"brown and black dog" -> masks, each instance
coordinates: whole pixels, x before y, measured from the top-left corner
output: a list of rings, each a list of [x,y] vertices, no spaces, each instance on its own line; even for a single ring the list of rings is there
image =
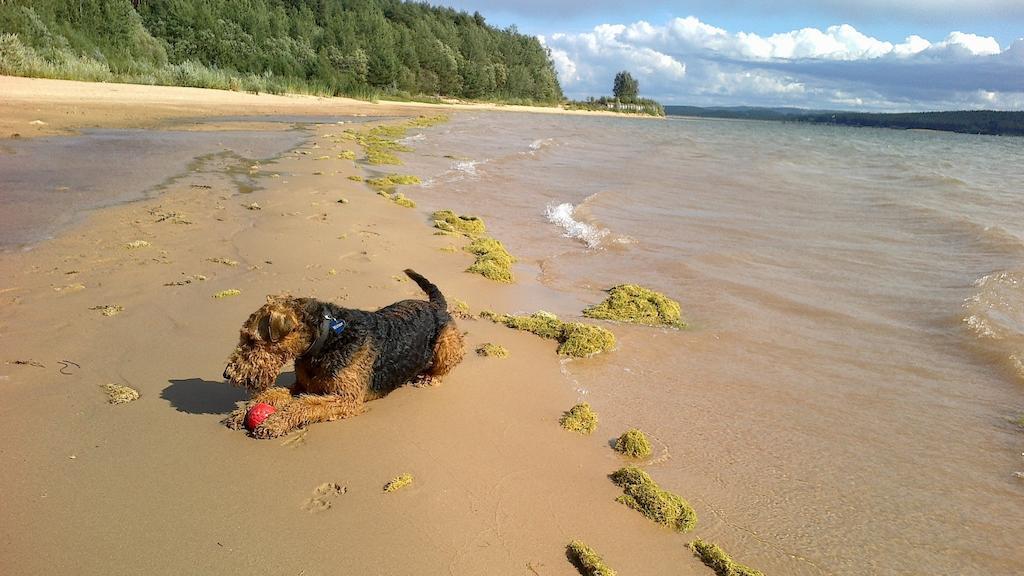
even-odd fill
[[[413,380],[438,378],[448,373],[462,360],[464,353],[463,337],[447,310],[446,298],[435,285],[412,270],[404,270],[428,296],[430,300],[403,300],[373,312],[346,308],[313,299],[284,296],[268,297],[267,303],[249,317],[241,329],[240,342],[228,362],[223,376],[232,384],[249,389],[254,394],[249,403],[232,413],[224,422],[231,428],[242,428],[248,408],[258,403],[268,403],[278,409],[251,432],[258,438],[278,437],[309,424],[354,416],[362,412],[366,401],[376,399]],[[296,382],[293,388],[272,387],[282,368],[294,359]]]

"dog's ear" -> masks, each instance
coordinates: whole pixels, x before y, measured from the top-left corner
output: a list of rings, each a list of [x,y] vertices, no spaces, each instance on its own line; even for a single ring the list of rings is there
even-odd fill
[[[277,311],[271,311],[269,319],[269,334],[271,342],[277,342],[292,331],[295,327],[295,322],[290,315]]]

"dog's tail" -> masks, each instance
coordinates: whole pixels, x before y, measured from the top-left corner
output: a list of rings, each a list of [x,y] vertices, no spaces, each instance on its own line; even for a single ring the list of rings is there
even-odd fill
[[[447,308],[447,303],[444,296],[438,287],[421,275],[410,269],[403,270],[407,276],[417,283],[417,284],[428,296],[431,303],[443,310]]]

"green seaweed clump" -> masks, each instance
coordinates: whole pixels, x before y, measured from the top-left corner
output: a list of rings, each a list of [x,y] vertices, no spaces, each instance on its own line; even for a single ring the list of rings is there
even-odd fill
[[[366,154],[367,162],[372,165],[401,165],[402,161],[396,156],[385,148],[381,147],[370,146],[366,148]]]
[[[339,159],[351,160],[355,160],[356,156],[355,152],[351,150],[345,150],[338,154]]]
[[[559,422],[562,428],[571,431],[578,432],[585,435],[589,435],[596,430],[598,423],[598,415],[593,411],[588,403],[585,402],[574,406],[568,411],[564,412]]]
[[[607,566],[601,557],[591,548],[580,540],[573,540],[567,547],[567,552],[574,565],[577,567],[584,576],[616,576],[616,571]]]
[[[483,237],[475,239],[465,250],[477,256],[474,263],[466,271],[479,274],[493,281],[508,283],[514,282],[511,266],[516,260],[499,241],[488,237]]]
[[[762,572],[737,563],[726,553],[718,546],[712,543],[704,541],[698,538],[689,544],[690,549],[701,559],[704,564],[713,569],[718,576],[764,576]]]
[[[588,324],[562,321],[552,314],[544,311],[539,311],[529,316],[517,316],[492,314],[488,316],[492,321],[504,324],[508,327],[528,331],[541,337],[555,340],[560,343],[557,353],[574,357],[585,357],[611,350],[615,345],[615,337],[611,332],[601,327]]]
[[[474,318],[468,303],[457,298],[449,297],[448,299],[449,305],[448,312],[453,316],[459,318],[470,319]]]
[[[385,189],[390,188],[396,185],[411,185],[420,184],[421,180],[417,176],[398,174],[391,174],[366,180],[367,184],[376,189]]]
[[[636,428],[632,428],[621,435],[616,442],[615,446],[615,450],[627,456],[635,458],[645,458],[651,455],[652,451],[651,445],[645,434],[640,430]]]
[[[347,178],[352,181],[357,182],[363,182],[364,180],[365,179],[361,176],[357,175],[351,175],[347,177]]]
[[[680,304],[662,294],[634,284],[624,284],[608,289],[609,295],[601,304],[587,308],[582,312],[586,317],[652,325],[665,325],[683,328],[685,324],[681,319]]]
[[[219,299],[236,296],[241,294],[241,291],[237,289],[228,289],[215,293],[213,296],[214,298]]]
[[[406,197],[403,194],[399,193],[389,197],[393,202],[401,206],[409,208],[415,208],[416,206],[414,201]]]
[[[445,232],[464,234],[471,237],[479,236],[485,233],[486,229],[485,225],[482,219],[474,216],[460,216],[450,210],[441,210],[433,213],[434,227]]]
[[[405,487],[413,482],[413,476],[408,473],[404,473],[390,481],[383,487],[384,492],[393,492]]]
[[[407,126],[423,128],[430,127],[449,121],[448,115],[443,114],[432,116],[420,116],[407,122]]]
[[[139,399],[140,395],[138,391],[129,387],[111,383],[101,385],[108,398],[109,404],[122,404],[131,402],[135,400]]]
[[[390,174],[387,178],[392,184],[399,185],[416,185],[421,184],[421,179],[418,177],[413,175],[397,174]]]
[[[664,490],[644,471],[634,466],[628,466],[613,473],[610,477],[612,482],[624,489],[624,494],[618,497],[617,501],[640,512],[652,521],[669,527],[679,532],[686,532],[693,529],[697,521],[696,512],[686,500],[676,494]]]
[[[485,343],[476,349],[477,355],[488,357],[504,358],[509,355],[508,350],[504,347],[498,344],[490,343]]]

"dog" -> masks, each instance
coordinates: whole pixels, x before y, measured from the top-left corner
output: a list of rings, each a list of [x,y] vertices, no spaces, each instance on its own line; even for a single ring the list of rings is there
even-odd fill
[[[365,410],[364,403],[382,397],[404,384],[419,379],[429,382],[447,375],[462,359],[465,353],[463,336],[447,310],[446,299],[437,286],[411,269],[404,272],[425,292],[429,300],[402,300],[374,312],[347,308],[313,299],[269,295],[266,303],[250,316],[242,326],[239,344],[229,359],[223,375],[230,384],[250,390],[253,394],[251,401],[230,414],[223,422],[232,429],[242,429],[248,409],[258,403],[268,403],[277,410],[250,432],[257,438],[278,437],[311,424],[356,416]],[[292,388],[272,387],[282,368],[294,359],[296,383]]]

